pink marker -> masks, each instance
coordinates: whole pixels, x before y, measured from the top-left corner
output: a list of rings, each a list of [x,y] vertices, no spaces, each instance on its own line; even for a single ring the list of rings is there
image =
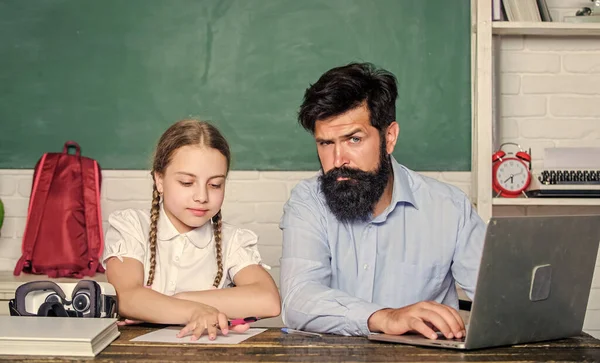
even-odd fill
[[[253,317],[247,317],[245,318],[235,319],[228,321],[228,323],[229,327],[233,327],[233,326],[251,323],[255,322],[259,320],[259,318]]]

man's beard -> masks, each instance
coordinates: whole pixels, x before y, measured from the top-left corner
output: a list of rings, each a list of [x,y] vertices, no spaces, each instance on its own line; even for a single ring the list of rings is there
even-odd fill
[[[341,168],[334,168],[319,177],[320,184],[328,207],[340,222],[364,222],[369,220],[376,204],[382,195],[392,172],[390,157],[386,152],[385,141],[383,141],[380,153],[380,158],[377,170],[370,172],[366,172],[359,169],[343,167]],[[347,178],[347,180],[342,180],[338,181],[338,178]]]

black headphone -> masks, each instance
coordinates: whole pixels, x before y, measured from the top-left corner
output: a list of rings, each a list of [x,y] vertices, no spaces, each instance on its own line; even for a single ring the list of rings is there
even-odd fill
[[[79,317],[92,318],[105,316],[108,317],[115,317],[117,313],[117,305],[116,296],[108,295],[103,295],[101,286],[96,281],[90,280],[81,280],[75,286],[72,291],[72,301],[68,299],[61,287],[57,283],[50,281],[33,281],[20,285],[15,292],[15,298],[9,301],[9,311],[12,316],[33,316],[56,317]],[[44,292],[49,295],[45,297],[45,301],[41,302],[36,310],[30,311],[26,311],[26,297],[33,292]],[[64,306],[70,306],[74,309],[68,309]]]
[[[63,305],[57,302],[45,302],[40,305],[37,314],[38,316],[53,317],[70,317]]]
[[[80,312],[72,310],[66,310],[62,304],[58,302],[45,302],[40,305],[36,316],[53,317],[83,317],[83,314]]]

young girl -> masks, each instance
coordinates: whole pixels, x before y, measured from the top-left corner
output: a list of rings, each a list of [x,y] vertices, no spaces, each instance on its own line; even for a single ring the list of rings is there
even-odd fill
[[[257,246],[257,237],[253,232],[223,223],[220,210],[224,199],[225,182],[230,163],[230,151],[227,142],[215,127],[207,123],[194,120],[183,120],[172,125],[159,140],[153,161],[152,176],[154,181],[151,211],[126,209],[109,215],[109,228],[106,235],[103,262],[109,281],[117,291],[120,315],[128,319],[153,323],[186,325],[177,336],[192,335],[192,340],[197,340],[206,330],[211,340],[215,339],[219,328],[224,335],[228,333],[228,318],[261,317],[272,317],[280,314],[280,298],[275,283],[262,266]],[[243,332],[249,326],[245,324],[230,329]],[[235,287],[225,288],[232,283]]]

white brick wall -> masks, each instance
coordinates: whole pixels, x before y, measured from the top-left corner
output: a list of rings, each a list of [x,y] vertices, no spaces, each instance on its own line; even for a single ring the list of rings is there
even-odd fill
[[[500,53],[497,61],[495,78],[499,84],[500,97],[496,146],[508,141],[519,143],[525,149],[532,148],[533,171],[540,170],[543,164],[544,148],[559,146],[591,146],[600,147],[600,39],[596,37],[556,37],[504,36],[496,40]],[[600,214],[600,206],[576,207],[537,206],[533,207],[506,206],[495,206],[494,215]],[[600,269],[597,268],[592,285],[584,329],[600,339]],[[591,5],[588,0],[547,0],[554,20],[560,20],[567,15],[573,15],[578,8]],[[600,266],[600,259],[596,259],[596,267]]]
[[[287,199],[291,190],[299,180],[312,176],[315,172],[272,172],[232,171],[227,184],[223,214],[226,221],[254,231],[259,235],[259,249],[266,263],[272,266],[271,274],[279,286],[279,259],[281,255],[281,233],[278,227],[283,205]],[[0,233],[0,271],[12,271],[20,254],[21,239],[25,225],[28,199],[32,182],[32,170],[0,170],[0,197],[5,204],[6,218]],[[116,210],[128,208],[150,208],[151,182],[148,171],[118,171],[108,170],[103,172],[102,207],[104,227],[109,214]],[[507,215],[581,213],[600,213],[597,207],[564,208],[534,207],[495,207],[494,214]],[[596,275],[594,282],[586,327],[592,333],[600,333],[600,274]],[[470,172],[428,172],[423,174],[457,186],[469,195],[470,191]],[[252,193],[263,193],[266,201],[262,202]],[[277,199],[269,194],[269,189],[277,192]],[[263,183],[268,184],[270,188],[264,188]],[[274,324],[281,324],[278,319]]]
[[[227,222],[255,231],[259,236],[259,249],[266,264],[272,267],[270,273],[279,287],[280,256],[282,251],[281,232],[278,227],[282,212],[283,206],[292,188],[302,179],[313,176],[316,172],[279,172],[231,171],[226,186],[225,202],[222,209],[224,218]],[[0,170],[0,197],[4,203],[6,214],[5,222],[0,232],[0,271],[12,271],[20,254],[21,241],[25,225],[33,172],[32,170]],[[108,216],[114,211],[129,208],[150,208],[152,186],[149,171],[105,170],[103,174],[103,180],[101,197],[103,222],[106,229]],[[469,195],[470,191],[470,172],[434,172],[422,174],[456,185]],[[282,326],[282,321],[278,317],[261,323],[269,326]]]
[[[224,219],[228,222],[255,231],[259,236],[261,249],[267,264],[275,267],[273,275],[278,278],[279,259],[281,252],[281,233],[278,226],[282,213],[283,205],[287,199],[291,190],[299,180],[313,176],[316,172],[278,172],[234,171],[230,173],[226,188],[226,194],[223,209]],[[0,170],[0,196],[5,206],[6,218],[0,234],[0,270],[12,270],[20,254],[20,246],[26,219],[28,202],[32,181],[32,170]],[[117,210],[128,208],[150,208],[152,185],[148,171],[104,170],[101,198],[102,202],[102,215],[105,227],[109,214]],[[468,194],[470,190],[470,172],[454,172],[436,173],[424,173],[424,174],[456,185]]]

